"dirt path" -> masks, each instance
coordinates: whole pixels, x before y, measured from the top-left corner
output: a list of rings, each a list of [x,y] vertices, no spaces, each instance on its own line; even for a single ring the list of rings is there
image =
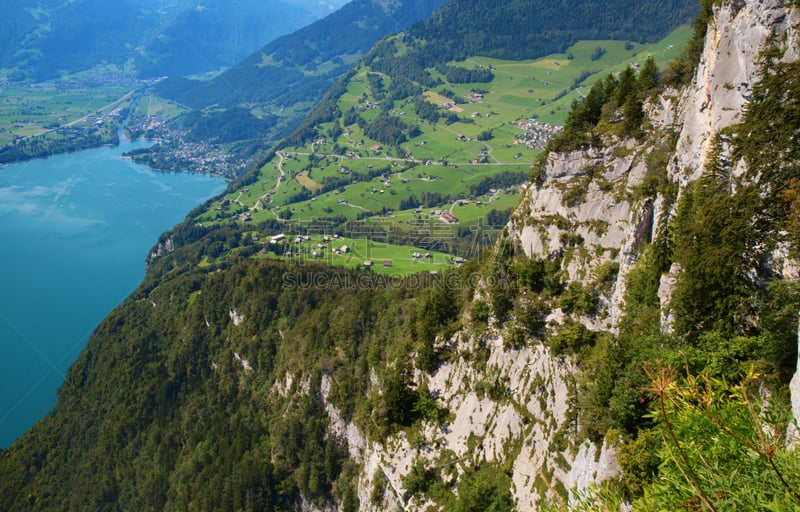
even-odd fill
[[[278,157],[279,161],[277,166],[280,173],[279,177],[277,178],[275,186],[264,194],[258,198],[255,204],[251,210],[264,209],[266,208],[266,204],[262,205],[261,202],[266,200],[271,194],[276,194],[281,185],[282,181],[285,177],[285,173],[283,168],[285,157],[284,152],[279,151],[275,153]]]
[[[283,167],[285,158],[284,153],[279,151],[277,154],[279,158],[278,168],[280,175],[277,180],[275,187],[274,186],[271,192],[276,193],[280,187],[281,183],[285,176],[285,173]]]

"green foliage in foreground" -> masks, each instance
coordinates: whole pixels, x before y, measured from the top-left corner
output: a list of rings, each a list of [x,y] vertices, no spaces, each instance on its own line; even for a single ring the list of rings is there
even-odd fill
[[[761,78],[742,122],[726,132],[735,156],[748,162],[748,172],[737,178],[724,154],[722,137],[715,138],[713,155],[702,177],[684,188],[674,220],[661,220],[655,241],[641,252],[637,266],[628,274],[626,312],[616,341],[599,340],[590,352],[583,351],[584,376],[578,414],[590,439],[619,439],[618,455],[624,473],[615,490],[600,489],[586,500],[588,509],[610,499],[633,501],[635,510],[797,510],[800,505],[798,452],[787,447],[788,403],[786,388],[797,362],[797,314],[800,307],[800,284],[775,276],[764,263],[780,242],[796,242],[796,225],[790,215],[797,203],[797,147],[791,136],[799,130],[797,63],[779,63],[777,51],[766,54]],[[674,316],[673,333],[662,333],[658,293],[659,278],[675,262],[680,265],[670,307]]]
[[[785,512],[800,509],[800,459],[797,448],[797,438],[789,439],[787,435],[798,435],[785,427],[791,421],[791,413],[763,394],[764,378],[751,369],[737,376],[736,381],[713,377],[706,373],[696,375],[677,370],[672,365],[653,365],[644,366],[648,392],[653,400],[650,415],[655,427],[640,433],[639,438],[619,448],[619,461],[627,473],[634,469],[648,473],[647,478],[637,481],[637,498],[630,503],[633,511],[694,510],[718,511],[739,510]],[[611,481],[579,494],[573,503],[551,503],[545,511],[573,511],[618,510],[623,502],[630,500],[633,478],[626,473],[621,486]]]
[[[658,425],[657,430],[662,440],[659,456],[662,461],[658,480],[648,487],[643,498],[636,503],[637,510],[770,510],[775,511],[796,510],[800,505],[800,459],[794,451],[786,448],[785,428],[791,417],[789,411],[780,409],[762,396],[760,376],[751,371],[733,382],[703,374],[699,376],[689,374],[682,378],[670,367],[646,368],[654,397],[653,416]]]

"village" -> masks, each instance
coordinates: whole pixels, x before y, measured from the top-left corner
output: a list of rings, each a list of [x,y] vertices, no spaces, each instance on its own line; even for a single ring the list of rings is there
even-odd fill
[[[533,150],[540,151],[544,150],[550,138],[561,132],[562,127],[541,122],[535,119],[530,119],[527,121],[519,121],[510,123],[524,131],[523,136],[514,140],[514,145],[524,144],[528,149]]]
[[[169,122],[160,116],[132,116],[126,128],[134,138],[143,137],[155,143],[149,148],[126,154],[134,161],[147,165],[155,170],[170,172],[187,172],[217,176],[230,181],[243,173],[249,162],[238,159],[226,152],[221,145],[206,141],[190,142],[185,140],[186,132],[176,128]]]

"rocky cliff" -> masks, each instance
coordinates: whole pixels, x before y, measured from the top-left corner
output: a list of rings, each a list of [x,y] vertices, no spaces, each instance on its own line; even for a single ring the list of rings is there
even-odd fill
[[[619,502],[649,510],[754,510],[768,502],[788,511],[800,502],[797,457],[775,458],[785,447],[784,424],[763,426],[770,400],[791,410],[785,387],[796,368],[798,281],[796,258],[800,227],[786,213],[800,210],[800,162],[795,136],[800,130],[799,111],[797,1],[704,1],[708,26],[698,33],[689,76],[660,82],[646,71],[604,80],[586,123],[564,127],[577,137],[535,164],[532,179],[496,248],[485,257],[444,275],[417,274],[403,281],[326,266],[256,258],[244,249],[213,271],[197,264],[212,244],[190,225],[191,244],[161,240],[143,285],[102,323],[64,381],[55,410],[10,448],[0,452],[0,508],[7,510],[519,510],[566,509],[573,503],[611,488]],[[243,233],[233,227],[214,232],[214,243],[239,246]],[[674,393],[680,380],[682,393],[656,411],[654,397]],[[740,429],[733,443],[717,425]],[[755,364],[765,378],[741,374]],[[669,433],[658,427],[670,419]]]
[[[643,135],[631,137],[604,136],[602,143],[576,151],[550,154],[534,182],[530,184],[508,226],[508,239],[530,259],[559,258],[564,278],[593,287],[600,295],[598,309],[590,314],[567,313],[556,307],[547,317],[547,329],[554,330],[571,317],[592,331],[616,334],[625,308],[626,278],[637,263],[642,248],[658,237],[658,230],[675,217],[677,200],[686,186],[701,176],[710,159],[730,156],[724,138],[722,156],[712,148],[720,133],[740,121],[759,78],[761,53],[773,43],[783,48],[783,61],[797,60],[800,10],[781,0],[747,1],[725,1],[713,7],[699,64],[689,86],[666,89],[647,100]],[[429,501],[423,496],[412,496],[403,484],[418,460],[453,482],[480,462],[498,463],[509,474],[518,511],[537,510],[544,497],[559,491],[583,491],[620,472],[614,448],[605,442],[576,441],[581,419],[575,415],[576,377],[581,371],[580,364],[568,356],[554,356],[548,347],[535,341],[522,347],[508,341],[515,328],[513,319],[478,333],[464,329],[447,342],[461,357],[444,364],[432,376],[416,373],[416,384],[425,384],[452,414],[452,421],[441,427],[428,426],[410,438],[404,431],[382,442],[369,441],[353,425],[342,422],[334,407],[328,406],[336,433],[347,438],[351,456],[363,464],[358,493],[365,510],[424,510]],[[670,332],[672,319],[669,307],[673,288],[682,266],[676,261],[661,277],[658,296],[661,303],[662,329]],[[618,270],[610,286],[600,288],[596,281],[598,270],[611,267]],[[655,173],[666,175],[672,193],[647,188]],[[725,163],[741,175],[746,164],[741,160]],[[468,357],[482,349],[487,356],[485,361]],[[784,257],[773,270],[781,275]],[[500,392],[485,392],[493,387]]]

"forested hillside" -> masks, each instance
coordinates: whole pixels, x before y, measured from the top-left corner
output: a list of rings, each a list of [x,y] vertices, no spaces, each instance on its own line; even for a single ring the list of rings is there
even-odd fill
[[[144,285],[100,325],[86,350],[71,369],[59,394],[58,406],[49,417],[2,454],[0,506],[3,510],[298,510],[303,499],[319,506],[335,498],[345,510],[359,510],[354,490],[355,468],[341,439],[330,436],[321,396],[304,393],[308,386],[317,387],[323,374],[335,380],[329,397],[349,417],[360,417],[381,437],[425,415],[443,415],[428,396],[410,388],[410,367],[397,366],[416,346],[453,320],[462,297],[419,280],[392,282],[320,266],[303,268],[266,261],[239,261],[222,272],[188,271],[170,277],[162,273],[163,263],[152,269]],[[387,392],[368,401],[361,399],[370,385],[370,369],[377,369],[388,384]],[[296,371],[308,372],[311,381],[291,381]],[[327,286],[318,286],[321,275],[327,279]],[[18,472],[19,463],[31,469]]]
[[[7,79],[40,81],[101,66],[142,78],[151,78],[169,75],[205,72],[232,65],[270,40],[299,28],[328,13],[312,4],[304,6],[302,2],[236,0],[221,2],[213,0],[197,6],[178,1],[126,0],[115,2],[84,0],[73,2],[38,1],[0,1],[1,26],[3,35],[0,50],[0,67],[7,69]]]
[[[481,55],[507,59],[529,59],[552,53],[561,52],[578,40],[597,40],[608,39],[650,42],[663,38],[670,29],[693,18],[697,12],[697,1],[671,0],[659,3],[624,0],[608,2],[535,1],[515,0],[504,2],[501,9],[490,9],[488,1],[458,0],[450,2],[433,16],[411,28],[408,34],[427,40],[430,46],[447,54],[449,59],[462,59],[468,56]]]
[[[158,94],[197,109],[212,105],[227,107],[238,105],[266,104],[287,107],[297,104],[317,101],[334,80],[350,67],[382,37],[405,28],[420,19],[428,16],[443,4],[445,0],[405,0],[400,2],[388,3],[371,0],[354,0],[336,12],[302,29],[273,41],[212,81],[208,82],[196,82],[178,79],[162,83],[156,90]]]

